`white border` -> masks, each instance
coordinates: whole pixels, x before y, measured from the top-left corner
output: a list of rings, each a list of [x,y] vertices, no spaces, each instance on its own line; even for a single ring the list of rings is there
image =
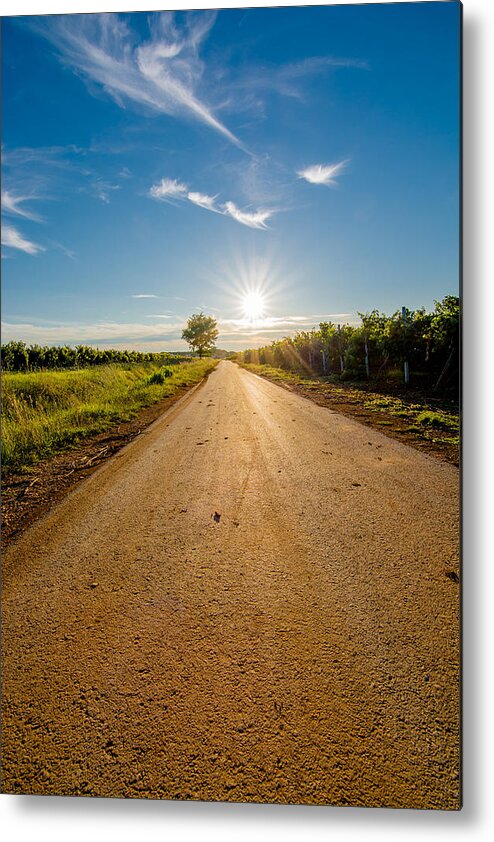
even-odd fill
[[[145,836],[171,840],[191,838],[207,842],[258,840],[346,840],[419,840],[438,842],[456,839],[485,840],[494,832],[494,747],[493,738],[494,702],[491,691],[492,651],[492,619],[494,612],[494,554],[488,528],[494,494],[493,431],[494,408],[492,380],[494,364],[492,346],[494,302],[494,277],[492,255],[493,225],[489,204],[492,188],[494,141],[492,107],[492,81],[494,77],[494,0],[464,0],[464,453],[464,561],[463,572],[464,616],[464,809],[459,813],[244,805],[13,796],[0,795],[0,819],[5,839],[20,840],[28,837],[40,842],[85,842],[111,836],[122,842]],[[2,15],[108,11],[128,11],[187,8],[302,5],[296,2],[228,2],[210,3],[199,0],[172,3],[74,0],[2,0]]]

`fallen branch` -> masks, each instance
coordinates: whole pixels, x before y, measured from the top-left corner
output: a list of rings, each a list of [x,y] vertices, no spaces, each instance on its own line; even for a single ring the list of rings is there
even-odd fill
[[[33,479],[24,489],[22,495],[24,497],[32,487],[35,483],[39,481],[40,477],[38,476]]]
[[[87,464],[89,465],[93,463],[95,460],[99,458],[108,451],[109,447],[110,446],[105,446],[105,447],[88,460]]]

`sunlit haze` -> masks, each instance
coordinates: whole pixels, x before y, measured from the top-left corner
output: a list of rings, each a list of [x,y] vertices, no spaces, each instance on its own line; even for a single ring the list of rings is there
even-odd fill
[[[247,293],[243,300],[243,306],[246,319],[251,322],[255,322],[261,320],[264,314],[265,306],[263,296],[257,291],[254,291]]]

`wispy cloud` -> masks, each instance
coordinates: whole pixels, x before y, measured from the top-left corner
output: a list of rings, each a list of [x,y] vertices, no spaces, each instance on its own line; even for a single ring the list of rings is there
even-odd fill
[[[35,255],[45,250],[45,248],[24,238],[20,232],[13,226],[9,225],[2,225],[1,244],[6,247],[16,249],[31,255]]]
[[[157,295],[153,294],[134,294],[130,296],[135,299],[157,299],[158,297]]]
[[[354,314],[350,313],[324,314],[294,315],[268,316],[258,320],[254,323],[250,320],[245,318],[220,319],[219,324],[223,333],[230,335],[238,333],[249,336],[249,331],[261,329],[267,333],[273,333],[284,335],[302,330],[310,330],[323,321],[345,321],[345,323],[358,323]]]
[[[2,337],[5,342],[20,339],[28,343],[51,344],[72,344],[87,343],[101,346],[143,349],[155,346],[158,351],[162,346],[171,349],[185,349],[187,345],[180,339],[186,318],[176,315],[171,322],[169,314],[155,314],[156,323],[150,324],[104,320],[94,323],[59,323],[46,320],[42,322],[27,316],[12,317],[2,323]],[[350,314],[327,314],[296,316],[290,315],[268,318],[254,325],[244,319],[217,317],[220,334],[218,342],[220,347],[233,348],[257,347],[297,331],[314,327],[321,321],[344,321],[351,324],[359,324],[358,316]],[[209,306],[207,310],[215,311]]]
[[[80,155],[86,152],[84,148],[71,144],[66,145],[57,145],[33,147],[27,146],[17,147],[13,149],[2,149],[2,163],[17,167],[21,167],[27,164],[35,164],[37,167],[41,162],[46,162],[62,168],[68,166],[67,161],[67,157],[71,155]]]
[[[248,205],[276,204],[285,206],[290,201],[293,185],[293,174],[284,165],[269,154],[263,154],[237,161],[226,167],[226,172]]]
[[[155,324],[125,323],[109,321],[103,321],[92,324],[66,324],[62,325],[38,324],[23,322],[16,323],[7,321],[2,323],[2,337],[5,342],[11,339],[21,339],[26,342],[45,344],[92,342],[135,341],[174,339],[179,339],[186,320],[172,323],[164,322]]]
[[[197,120],[215,130],[237,146],[241,146],[240,141],[214,114],[212,109],[200,95],[204,66],[198,52],[215,22],[216,12],[187,13],[181,26],[173,12],[164,12],[148,16],[150,40],[136,46],[136,35],[122,18],[115,14],[101,14],[61,15],[36,20],[36,29],[54,44],[65,62],[87,78],[101,86],[120,106],[131,102],[154,112]]]
[[[266,114],[265,94],[272,94],[289,97],[303,103],[318,89],[312,85],[313,81],[319,82],[323,76],[335,71],[347,69],[368,70],[369,66],[367,61],[355,58],[340,58],[332,56],[309,56],[299,61],[283,64],[268,64],[247,66],[242,62],[231,80],[229,87],[229,97],[224,106],[225,110],[237,112],[242,111],[250,113],[259,118],[265,118]],[[218,75],[221,80],[224,74],[224,68],[219,68]]]
[[[272,209],[258,209],[254,211],[242,210],[232,201],[227,201],[219,205],[216,204],[217,195],[213,196],[189,190],[188,186],[174,179],[163,178],[160,182],[152,186],[149,191],[149,195],[154,198],[166,201],[181,200],[188,200],[192,203],[202,208],[231,218],[239,223],[252,228],[261,229],[267,229],[266,223],[276,212]]]
[[[242,211],[231,201],[227,201],[223,206],[225,213],[238,222],[249,227],[257,229],[267,229],[266,221],[273,216],[273,210],[258,210],[254,212]]]
[[[298,172],[297,174],[299,178],[304,179],[310,183],[318,185],[332,186],[336,183],[335,179],[346,167],[348,160],[344,160],[335,164],[317,164],[310,166],[305,169]]]
[[[32,195],[25,195],[15,194],[11,191],[7,190],[2,190],[1,195],[1,207],[2,215],[20,217],[24,219],[39,222],[43,221],[42,218],[31,212],[23,206],[25,202],[36,197]],[[21,232],[14,226],[10,224],[2,222],[2,231],[1,242],[2,246],[20,251],[30,255],[35,255],[46,250],[46,248],[25,238]]]
[[[220,309],[207,304],[202,304],[196,305],[194,309],[203,312],[207,313],[212,312],[220,312]]]
[[[14,195],[10,192],[6,190],[1,190],[1,206],[2,212],[11,215],[20,216],[33,221],[41,221],[42,218],[27,209],[23,206],[25,202],[30,201],[36,197],[34,196],[26,196]]]
[[[185,198],[188,190],[187,185],[183,184],[177,180],[168,178],[163,178],[158,184],[154,185],[150,188],[149,195],[154,198],[167,201],[179,198]]]
[[[321,74],[337,68],[347,68],[368,69],[367,62],[354,59],[340,59],[329,56],[307,57],[300,61],[281,66],[277,71],[264,76],[265,84],[275,88],[280,94],[302,100],[304,96],[303,90],[300,84],[302,80],[312,76],[320,78]]]
[[[25,205],[32,201],[45,203],[69,197],[73,199],[75,193],[90,192],[94,195],[94,190],[88,187],[88,178],[95,182],[95,175],[87,166],[86,151],[73,145],[67,146],[53,146],[2,148],[2,212],[9,215],[14,215],[38,222],[45,222],[46,218],[35,213]]]
[[[74,145],[60,146],[2,148],[2,174],[4,186],[1,196],[3,216],[49,224],[49,214],[43,217],[25,206],[32,201],[50,203],[59,200],[74,199],[75,194],[88,194],[108,204],[112,193],[120,189],[120,185],[103,178],[88,167],[88,150]],[[72,260],[76,258],[75,252],[55,239],[49,239],[45,234],[44,245],[39,250],[56,249]]]
[[[110,196],[112,192],[120,189],[120,185],[114,184],[99,178],[89,184],[88,192],[89,192],[105,204],[110,204]]]
[[[63,196],[73,196],[74,191],[88,190],[87,179],[95,180],[94,173],[88,168],[87,150],[73,145],[53,146],[2,148],[2,173],[4,188],[2,199],[5,211],[18,213],[21,209],[27,217],[23,203],[31,200],[42,201],[52,201]],[[44,221],[30,210],[28,216],[36,221]]]
[[[218,196],[211,196],[197,192],[188,192],[187,197],[189,201],[203,208],[214,212],[221,213],[220,209],[215,205],[215,201]]]
[[[61,252],[67,257],[72,260],[77,260],[77,253],[73,250],[56,241],[48,240],[47,245]]]

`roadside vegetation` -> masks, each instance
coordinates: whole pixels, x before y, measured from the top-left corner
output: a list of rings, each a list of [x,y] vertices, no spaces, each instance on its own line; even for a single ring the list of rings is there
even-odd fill
[[[33,465],[40,460],[64,449],[70,448],[83,438],[109,429],[113,426],[136,417],[140,410],[197,383],[213,369],[217,363],[215,359],[191,360],[170,366],[160,365],[162,355],[155,355],[160,357],[159,361],[152,362],[108,364],[76,369],[11,373],[4,373],[2,395],[3,413],[2,436],[2,464],[5,472]]]
[[[370,313],[360,314],[361,322],[358,326],[323,322],[311,331],[299,331],[295,335],[274,341],[270,345],[239,352],[234,359],[241,364],[255,364],[272,368],[271,377],[282,379],[280,371],[308,377],[324,377],[335,383],[344,382],[367,383],[377,390],[396,389],[403,385],[407,368],[408,389],[412,391],[417,389],[434,396],[457,400],[459,391],[459,350],[460,306],[458,297],[449,295],[436,304],[432,313],[424,309],[412,311],[405,308],[390,315],[375,310]]]
[[[1,363],[3,371],[16,372],[21,372],[45,370],[63,370],[113,364],[145,363],[150,362],[159,365],[175,365],[190,359],[190,354],[159,352],[141,352],[133,350],[103,349],[87,345],[69,346],[41,346],[37,344],[28,345],[21,340],[13,340],[1,346]]]

